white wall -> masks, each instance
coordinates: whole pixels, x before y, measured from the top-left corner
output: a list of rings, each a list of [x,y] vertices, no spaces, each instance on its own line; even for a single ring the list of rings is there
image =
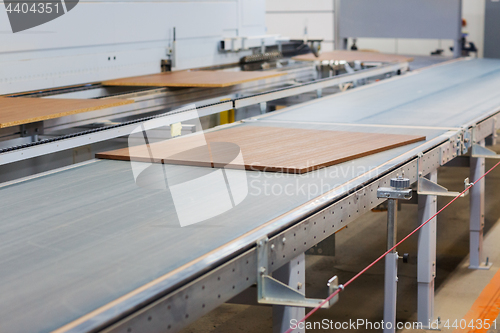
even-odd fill
[[[478,52],[478,57],[483,57],[484,43],[484,34],[485,12],[485,0],[462,0],[463,2],[462,16],[467,20],[467,26],[463,30],[469,33],[468,40],[474,42],[479,51]]]
[[[176,70],[238,62],[241,57],[252,53],[248,51],[221,53],[218,48],[220,42],[224,37],[263,35],[265,31],[265,0],[228,0],[224,1],[202,0],[161,0],[153,1],[131,0],[81,0],[75,8],[56,19],[28,30],[12,34],[6,11],[1,9],[5,5],[0,1],[0,94],[101,81],[115,78],[156,73],[160,71],[161,60],[168,58],[168,51],[172,44],[174,26],[176,30]]]
[[[295,39],[303,39],[305,27],[307,27],[308,37],[313,38],[324,38],[323,50],[333,50],[334,30],[334,0],[266,0],[266,25],[268,34],[280,34]]]
[[[334,0],[266,0],[266,19],[267,33],[274,34],[279,34],[293,38],[304,38],[304,27],[308,26],[308,37],[324,38],[323,51],[333,50],[334,30]],[[445,50],[445,55],[451,56],[452,52],[448,48],[454,44],[452,40],[401,39],[393,39],[359,38],[357,44],[359,49],[370,49],[388,53],[422,55],[430,55],[430,52],[440,48]],[[463,0],[462,16],[467,20],[468,24],[464,31],[469,33],[468,40],[473,41],[479,50],[478,56],[482,57],[484,40],[484,20],[485,0]],[[352,41],[348,41],[350,46]]]

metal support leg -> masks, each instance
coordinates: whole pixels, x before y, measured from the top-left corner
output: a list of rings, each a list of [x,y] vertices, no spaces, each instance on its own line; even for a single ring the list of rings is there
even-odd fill
[[[470,195],[470,261],[469,268],[474,269],[489,269],[492,265],[488,262],[484,263],[482,250],[483,242],[484,214],[484,179],[473,186],[469,191]],[[470,164],[470,178],[472,183],[484,174],[485,170],[485,158],[482,157],[476,158],[471,157]],[[484,147],[486,142],[482,139],[478,144]]]
[[[273,277],[280,281],[305,294],[305,254],[301,254],[273,273]],[[284,332],[290,328],[291,320],[294,319],[298,321],[305,316],[305,308],[301,307],[282,306],[274,305],[273,308],[273,333],[280,333]],[[295,329],[293,333],[305,333],[305,330]]]
[[[436,224],[437,220],[435,217],[419,230],[418,244],[417,265],[418,299],[418,305],[417,320],[421,323],[423,327],[428,327],[434,320],[434,284],[436,272]],[[437,196],[431,195],[419,195],[418,200],[418,218],[419,224],[422,224],[437,212]],[[437,169],[425,177],[437,184]]]
[[[385,257],[385,273],[384,296],[384,324],[385,322],[383,333],[391,333],[395,332],[396,318],[397,285],[397,273],[398,255],[395,249]],[[396,244],[397,228],[397,199],[389,199],[388,202],[387,237],[387,248],[388,250]]]

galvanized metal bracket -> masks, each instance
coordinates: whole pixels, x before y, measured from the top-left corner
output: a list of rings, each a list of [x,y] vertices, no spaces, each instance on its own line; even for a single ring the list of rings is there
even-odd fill
[[[439,196],[454,197],[458,196],[461,192],[456,192],[448,191],[448,189],[424,177],[418,177],[417,191],[418,195],[430,195]],[[469,182],[469,178],[466,178],[464,181],[465,189],[471,185]],[[460,195],[460,197],[465,197],[468,193],[468,191]]]
[[[473,144],[472,147],[471,153],[471,157],[476,158],[485,158],[496,159],[500,159],[500,155],[493,151],[478,144]]]
[[[263,304],[314,308],[325,301],[322,299],[316,299],[306,298],[304,294],[293,288],[275,279],[269,275],[268,257],[270,249],[268,237],[257,242],[257,290],[257,299],[258,303]],[[337,276],[333,276],[327,283],[329,296],[339,288]],[[329,308],[338,301],[338,294],[322,305],[322,308]]]

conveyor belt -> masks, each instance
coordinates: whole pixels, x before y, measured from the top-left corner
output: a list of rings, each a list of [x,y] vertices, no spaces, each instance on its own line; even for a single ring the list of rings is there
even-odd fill
[[[284,177],[269,177],[261,173],[246,171],[249,182],[249,194],[241,204],[223,214],[203,222],[183,228],[179,226],[169,192],[142,188],[135,185],[129,161],[99,161],[4,186],[0,191],[2,218],[0,231],[0,332],[47,332],[74,321],[163,276],[162,280],[118,301],[70,326],[75,331],[86,331],[112,323],[124,313],[144,306],[153,294],[164,294],[192,280],[216,265],[248,249],[263,235],[272,235],[282,230],[291,223],[309,215],[340,197],[354,187],[359,187],[391,170],[396,166],[445,141],[462,126],[500,111],[500,62],[488,59],[454,62],[322,99],[235,126],[265,126],[418,135],[427,136],[427,142],[408,145],[303,175],[288,175]],[[265,194],[265,185],[269,188],[276,184],[283,188],[289,184],[296,190],[292,195]],[[201,175],[205,168],[177,166],[178,177]],[[327,197],[310,202],[335,188]]]

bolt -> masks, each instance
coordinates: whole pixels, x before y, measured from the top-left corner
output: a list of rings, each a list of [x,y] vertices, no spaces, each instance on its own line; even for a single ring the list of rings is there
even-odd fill
[[[259,273],[262,275],[264,275],[265,271],[266,273],[266,268],[265,267],[261,267],[259,270]]]
[[[275,247],[275,246],[273,243],[271,246],[271,251],[273,251]]]
[[[303,284],[300,282],[297,283],[297,288],[298,290],[302,289]]]
[[[285,241],[286,243],[286,238],[284,237],[282,241],[284,245]]]

